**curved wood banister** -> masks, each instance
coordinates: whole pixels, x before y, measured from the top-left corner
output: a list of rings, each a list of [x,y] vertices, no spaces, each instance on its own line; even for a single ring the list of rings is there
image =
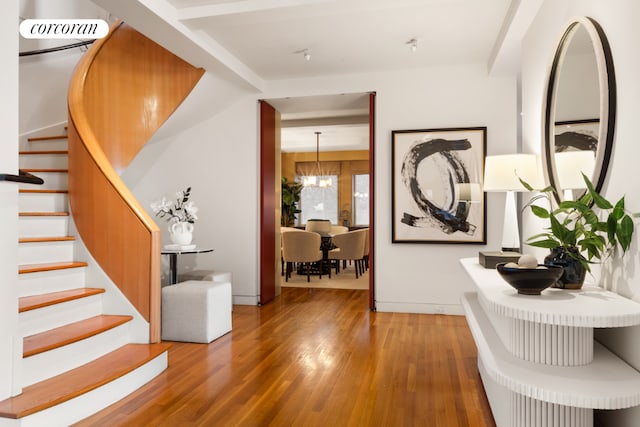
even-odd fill
[[[129,190],[119,176],[152,135],[189,94],[205,71],[191,66],[122,22],[114,25],[106,37],[94,43],[78,64],[71,81],[68,96],[69,119],[68,128],[69,154],[69,200],[76,227],[86,246],[100,266],[150,324],[150,342],[160,341],[160,230],[154,221]]]

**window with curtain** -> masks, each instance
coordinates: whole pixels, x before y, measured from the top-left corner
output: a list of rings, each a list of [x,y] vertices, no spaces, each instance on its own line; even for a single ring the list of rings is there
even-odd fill
[[[328,219],[334,224],[338,224],[338,178],[340,174],[340,162],[334,161],[325,161],[317,162],[296,162],[296,180],[304,185],[303,186],[299,207],[302,211],[299,215],[299,225],[305,225],[308,219]]]
[[[311,179],[316,178],[316,182],[327,180],[331,183],[324,187],[318,185],[304,186],[301,192],[300,208],[301,212],[299,215],[299,225],[304,225],[310,219],[326,219],[330,220],[332,224],[337,224],[338,220],[338,175],[332,175],[312,176],[308,175],[304,177],[300,176],[295,179],[302,183],[304,179]]]
[[[354,225],[363,226],[369,226],[369,174],[353,174],[353,193],[352,191],[353,198],[353,213]]]

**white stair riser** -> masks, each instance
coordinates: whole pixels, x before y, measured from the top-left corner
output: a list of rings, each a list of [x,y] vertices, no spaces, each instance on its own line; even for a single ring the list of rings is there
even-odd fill
[[[52,216],[45,216],[41,217],[37,216],[22,216],[19,220],[19,237],[40,237],[44,236],[53,237],[60,237],[68,235],[68,230],[69,218],[65,216],[56,217]]]
[[[33,174],[43,179],[44,181],[43,185],[24,184],[20,184],[19,187],[21,189],[38,189],[63,190],[68,188],[68,173],[64,172],[34,172]]]
[[[68,211],[68,197],[66,193],[20,193],[18,200],[19,211],[24,212],[61,212]]]
[[[60,140],[52,140],[36,141],[32,141],[25,143],[23,151],[31,151],[54,150],[66,150],[68,146],[68,142],[65,138]]]
[[[74,241],[56,241],[52,242],[32,242],[19,244],[18,253],[18,265],[27,264],[47,263],[56,262],[70,262],[74,260]]]
[[[35,355],[23,358],[23,386],[27,386],[65,372],[92,361],[130,342],[129,327],[127,323],[80,341]]]
[[[65,427],[75,423],[105,408],[137,390],[157,376],[167,368],[168,362],[167,351],[139,368],[103,386],[46,410],[30,415],[19,420],[0,419],[0,427]],[[8,424],[2,424],[5,420]]]
[[[23,337],[36,334],[44,331],[95,316],[102,314],[102,299],[100,294],[42,308],[20,313],[19,316],[20,332]]]
[[[19,167],[24,169],[45,168],[67,169],[68,165],[68,159],[66,154],[33,154],[29,155],[20,155],[19,160]]]
[[[86,269],[84,266],[79,268],[75,268],[20,274],[19,277],[19,297],[41,294],[85,287]]]

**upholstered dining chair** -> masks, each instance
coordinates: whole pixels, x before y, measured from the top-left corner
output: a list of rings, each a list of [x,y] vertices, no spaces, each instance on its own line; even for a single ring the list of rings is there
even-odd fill
[[[321,235],[328,235],[331,230],[331,224],[330,220],[322,219],[308,219],[304,230],[318,233]]]
[[[364,271],[363,268],[363,261],[365,245],[365,242],[367,230],[357,230],[340,234],[333,237],[332,240],[336,248],[329,251],[328,255],[330,262],[335,260],[336,275],[339,272],[340,260],[344,261],[349,260],[354,261],[354,266],[356,278],[359,278]]]
[[[280,229],[281,237],[280,241],[281,245],[281,276],[283,276],[285,271],[285,267],[283,255],[282,242],[282,233],[288,232],[290,231],[294,231],[299,230],[294,227],[287,227],[281,226]]]
[[[321,263],[323,256],[322,252],[320,248],[321,244],[321,237],[318,233],[299,230],[282,233],[282,250],[283,260],[286,266],[285,273],[285,282],[291,276],[291,272],[295,263],[303,263],[306,268],[308,283],[310,280],[310,276],[311,264],[315,262]],[[322,267],[320,264],[318,267],[320,280],[322,277]]]
[[[349,231],[349,228],[345,226],[335,225],[331,225],[329,234],[330,233],[332,236],[335,235],[345,233]]]
[[[364,270],[368,270],[369,266],[369,254],[370,250],[369,245],[369,229],[367,228],[362,230],[366,230],[365,237],[365,242],[363,256],[363,266]]]

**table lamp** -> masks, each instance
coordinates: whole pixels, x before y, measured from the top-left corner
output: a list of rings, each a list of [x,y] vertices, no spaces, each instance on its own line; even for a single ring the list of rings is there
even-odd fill
[[[502,155],[487,156],[485,160],[484,192],[506,192],[501,251],[497,252],[480,252],[480,263],[489,268],[494,268],[496,263],[516,261],[520,255],[520,242],[518,220],[516,205],[516,192],[528,191],[522,184],[519,179],[520,178],[528,183],[534,188],[544,188],[544,183],[538,158],[535,154],[510,154]]]
[[[563,200],[574,200],[573,195],[573,190],[581,190],[586,189],[586,184],[582,175],[583,173],[591,179],[595,166],[595,157],[594,152],[586,150],[587,151],[567,151],[555,153],[555,168],[557,175],[559,188],[556,190],[563,191]]]

